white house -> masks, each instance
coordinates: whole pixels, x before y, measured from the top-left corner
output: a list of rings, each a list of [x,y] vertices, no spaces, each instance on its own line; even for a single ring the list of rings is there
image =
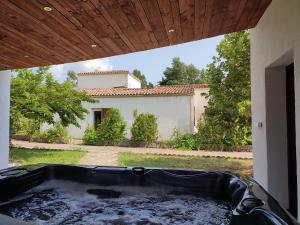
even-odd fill
[[[153,88],[141,88],[141,81],[127,71],[121,70],[114,70],[112,71],[104,71],[80,73],[78,77],[78,89],[86,92],[100,102],[96,103],[84,103],[84,107],[88,109],[89,113],[84,120],[79,121],[80,128],[69,126],[68,131],[70,136],[77,139],[81,139],[87,126],[95,126],[104,119],[106,113],[109,108],[118,108],[127,123],[127,137],[130,138],[130,127],[134,120],[133,115],[134,109],[141,113],[152,113],[157,117],[158,121],[159,139],[167,139],[171,137],[175,127],[181,132],[190,132],[192,133],[196,131],[197,122],[201,116],[207,103],[207,99],[201,94],[208,91],[207,85],[203,84],[185,85],[157,86]]]

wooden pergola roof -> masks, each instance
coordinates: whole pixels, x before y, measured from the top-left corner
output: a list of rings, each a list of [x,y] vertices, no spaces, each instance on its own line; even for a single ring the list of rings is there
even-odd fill
[[[1,0],[0,5],[0,70],[66,63],[110,56],[156,48],[192,41],[215,36],[254,27],[257,23],[272,0]]]

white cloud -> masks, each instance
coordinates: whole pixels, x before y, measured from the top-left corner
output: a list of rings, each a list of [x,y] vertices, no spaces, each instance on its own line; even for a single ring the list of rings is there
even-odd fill
[[[107,70],[112,70],[112,65],[108,57],[104,59],[96,59],[72,63],[63,64],[51,66],[51,71],[55,79],[62,81],[66,78],[67,72],[70,70],[74,70],[76,73],[83,72],[102,71]]]

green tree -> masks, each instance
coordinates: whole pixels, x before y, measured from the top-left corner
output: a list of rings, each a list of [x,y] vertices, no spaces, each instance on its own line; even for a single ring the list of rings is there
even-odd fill
[[[199,129],[200,135],[205,142],[209,144],[219,144],[227,148],[231,148],[237,145],[249,143],[251,140],[251,111],[250,107],[251,103],[250,98],[250,39],[248,30],[235,33],[229,34],[224,37],[217,47],[217,56],[213,58],[213,62],[209,64],[205,73],[205,78],[209,86],[209,91],[206,96],[208,99],[208,105],[204,113],[204,118]]]
[[[66,82],[71,82],[75,88],[76,85],[77,87],[78,81],[78,75],[74,72],[76,71],[70,70],[69,70],[67,74]]]
[[[77,120],[80,119],[82,120],[89,111],[83,107],[82,102],[88,102],[93,103],[96,101],[91,97],[86,94],[86,93],[75,90],[72,82],[66,82],[60,83],[54,79],[48,68],[50,67],[40,67],[35,71],[31,69],[20,69],[15,71],[16,75],[11,80],[11,122],[12,132],[17,131],[21,117],[34,121],[37,128],[43,123],[54,124],[55,122],[55,117],[57,115],[63,126],[67,126],[71,124],[79,127]]]
[[[179,57],[176,57],[172,59],[172,65],[171,67],[167,67],[163,73],[165,75],[159,83],[161,85],[168,85],[187,84],[204,83],[203,77],[204,71],[200,70],[193,65],[194,64],[187,65],[181,61]]]
[[[55,122],[55,124],[51,127],[46,130],[42,131],[37,137],[41,139],[39,140],[42,141],[46,143],[68,143],[69,139],[67,128],[63,126],[60,122]]]
[[[154,87],[153,83],[149,82],[147,86],[149,88],[153,88]]]
[[[144,74],[142,74],[140,70],[134,69],[136,70],[133,70],[132,74],[136,77],[141,80],[141,87],[144,88],[149,87],[153,87],[153,84],[149,82],[150,83],[148,83],[146,78]]]

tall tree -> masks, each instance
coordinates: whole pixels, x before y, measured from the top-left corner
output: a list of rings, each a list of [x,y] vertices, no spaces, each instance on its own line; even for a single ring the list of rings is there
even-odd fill
[[[17,75],[11,79],[11,121],[12,129],[16,128],[21,117],[33,120],[37,123],[38,126],[43,123],[55,124],[55,115],[59,117],[63,125],[67,126],[71,124],[79,126],[77,119],[84,119],[88,111],[83,107],[82,102],[95,102],[95,100],[83,92],[78,91],[73,88],[73,82],[68,82],[60,83],[54,79],[48,68],[50,67],[41,67],[34,71],[31,69],[22,69],[16,70]]]
[[[133,70],[132,74],[136,77],[141,80],[141,86],[142,88],[149,87],[153,87],[153,84],[149,82],[150,83],[148,83],[146,78],[144,74],[142,74],[140,70],[134,69],[136,70]]]
[[[149,88],[153,88],[154,87],[153,83],[149,82],[147,86]]]
[[[203,70],[200,70],[193,65],[194,64],[187,65],[181,61],[179,57],[176,57],[172,59],[172,65],[171,67],[167,67],[163,73],[165,75],[159,83],[161,85],[168,85],[187,84],[202,83],[204,82],[203,77]]]
[[[204,69],[200,70],[197,68],[192,64],[186,66],[186,82],[189,84],[201,83],[205,83],[205,71]]]
[[[221,42],[217,45],[217,56],[213,58],[213,62],[207,66],[205,78],[209,86],[209,91],[206,96],[208,99],[208,104],[204,114],[204,121],[201,122],[200,134],[205,142],[212,144],[220,144],[226,147],[230,147],[251,142],[251,111],[250,107],[251,103],[250,96],[250,38],[248,30],[225,35]]]
[[[71,70],[69,70],[67,74],[66,82],[70,82],[72,83],[74,87],[76,87],[78,83],[78,76],[75,71]]]

